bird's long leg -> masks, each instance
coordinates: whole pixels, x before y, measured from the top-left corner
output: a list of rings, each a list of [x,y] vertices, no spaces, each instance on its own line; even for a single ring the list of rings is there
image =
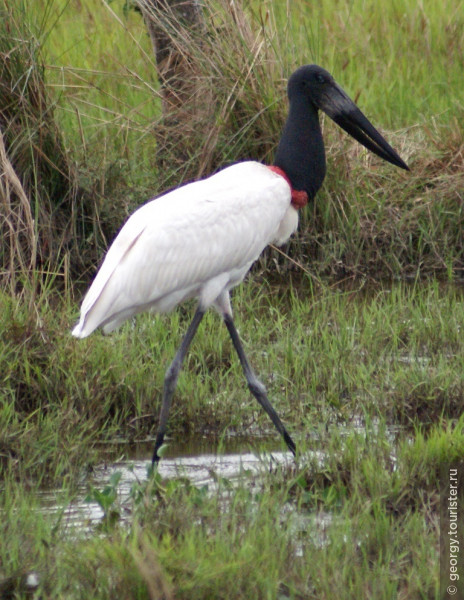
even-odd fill
[[[223,319],[228,330],[239,359],[250,390],[257,400],[267,413],[278,431],[281,434],[289,449],[295,455],[296,453],[296,446],[267,397],[266,390],[264,386],[257,378],[249,363],[245,353],[238,333],[231,315],[223,312]]]
[[[204,315],[205,311],[198,307],[178,350],[172,362],[168,368],[165,375],[163,391],[162,403],[152,462],[154,466],[160,459],[158,452],[163,443],[166,430],[167,422],[173,394],[175,389],[182,364],[189,347],[195,335],[199,325]]]

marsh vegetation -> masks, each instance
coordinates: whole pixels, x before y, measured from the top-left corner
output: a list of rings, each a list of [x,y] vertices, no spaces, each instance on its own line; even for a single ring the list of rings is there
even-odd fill
[[[199,45],[178,27],[176,40],[192,63],[192,74],[208,100],[192,121],[173,124],[172,139],[184,139],[182,162],[168,145],[160,148],[161,98],[151,45],[142,16],[126,2],[43,0],[32,3],[2,1],[0,29],[1,228],[0,349],[0,594],[11,598],[26,572],[39,573],[38,598],[293,598],[439,598],[439,505],[444,471],[464,457],[464,325],[463,290],[464,88],[462,84],[464,14],[457,0],[432,0],[424,5],[408,0],[385,4],[331,1],[296,9],[286,2],[205,2],[207,31]],[[225,330],[215,314],[206,315],[185,365],[174,402],[169,432],[172,440],[208,437],[219,449],[230,436],[242,437],[244,450],[260,453],[257,470],[245,468],[234,481],[219,474],[210,485],[198,485],[184,478],[138,477],[121,507],[117,477],[101,486],[91,475],[108,462],[116,472],[129,443],[153,438],[164,371],[191,317],[192,304],[162,317],[143,315],[108,338],[98,333],[79,343],[69,335],[80,300],[106,248],[127,216],[149,197],[245,157],[270,161],[286,114],[285,79],[295,66],[311,61],[327,67],[411,166],[411,174],[394,171],[324,120],[329,173],[315,203],[302,213],[299,231],[282,253],[269,248],[234,295],[236,318],[252,362],[299,447],[298,460],[269,463],[261,437],[275,434],[247,390]],[[60,513],[44,511],[39,490],[59,488],[62,507],[72,502],[83,482],[113,516],[101,526],[71,533]]]

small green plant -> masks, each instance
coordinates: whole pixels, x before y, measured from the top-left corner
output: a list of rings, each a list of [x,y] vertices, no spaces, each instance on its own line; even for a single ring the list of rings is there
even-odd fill
[[[100,528],[106,531],[111,531],[121,519],[121,509],[118,503],[118,485],[122,476],[122,472],[114,472],[111,476],[107,485],[101,491],[95,487],[91,487],[91,488],[85,499],[86,502],[94,502],[98,504],[103,512]]]

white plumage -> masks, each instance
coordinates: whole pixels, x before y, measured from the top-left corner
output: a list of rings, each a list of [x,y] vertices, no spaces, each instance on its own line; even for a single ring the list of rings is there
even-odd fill
[[[262,164],[250,161],[233,165],[206,179],[188,184],[151,201],[140,208],[129,218],[112,244],[100,269],[82,304],[80,320],[72,332],[74,336],[82,338],[92,333],[97,327],[102,326],[105,332],[109,332],[137,313],[150,308],[158,312],[169,311],[186,298],[197,297],[203,310],[214,304],[222,312],[230,312],[228,290],[239,283],[265,247],[270,243],[280,244],[286,241],[295,230],[298,223],[297,211],[291,206],[291,189],[286,180]]]

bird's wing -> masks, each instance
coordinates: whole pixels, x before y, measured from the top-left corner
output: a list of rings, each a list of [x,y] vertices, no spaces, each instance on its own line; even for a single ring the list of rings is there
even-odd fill
[[[182,300],[182,292],[188,290],[196,293],[206,282],[223,273],[249,266],[259,255],[265,246],[273,240],[290,202],[290,188],[284,180],[259,163],[247,162],[234,165],[209,178],[183,186],[142,206],[127,221],[107,253],[105,260],[83,302],[80,322],[73,333],[84,336],[116,314],[136,312],[153,304],[159,299],[177,291]]]

